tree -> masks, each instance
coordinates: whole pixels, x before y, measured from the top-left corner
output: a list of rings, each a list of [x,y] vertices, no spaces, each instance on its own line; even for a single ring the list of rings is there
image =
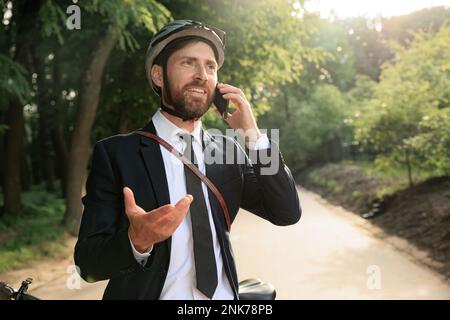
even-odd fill
[[[100,17],[104,22],[101,37],[93,49],[89,64],[83,77],[78,108],[75,117],[74,129],[71,136],[66,190],[67,192],[66,213],[63,222],[72,234],[77,234],[82,214],[82,205],[81,200],[82,188],[85,177],[91,147],[90,145],[91,131],[99,101],[103,74],[106,63],[117,41],[122,49],[128,48],[135,49],[137,44],[129,30],[132,25],[145,27],[152,32],[170,17],[170,13],[160,4],[153,0],[133,0],[125,2],[119,0],[109,1],[99,1],[93,0],[82,4],[97,22]]]
[[[443,175],[450,176],[450,108],[446,108],[440,108],[428,116],[423,117],[419,124],[420,133],[416,136],[406,141],[413,149],[423,160],[420,166],[438,175]]]
[[[5,175],[4,169],[6,165],[7,161],[5,156],[6,152],[5,145],[5,135],[10,128],[6,120],[6,116],[3,116],[11,99],[19,99],[22,103],[27,99],[30,87],[26,74],[26,70],[19,64],[15,62],[6,55],[0,54],[0,181],[4,194],[4,203],[8,203],[7,212],[16,211],[16,209],[11,209],[11,206],[16,207],[20,207],[20,198],[11,198],[9,195],[6,200],[6,195],[12,194],[9,191],[5,192],[5,182],[8,180]],[[8,182],[8,188],[12,183]]]
[[[7,37],[2,44],[7,51],[5,52],[12,52],[10,57],[3,56],[1,64],[7,69],[6,78],[7,76],[6,85],[2,85],[3,91],[10,94],[8,101],[9,106],[7,112],[7,131],[4,148],[5,152],[4,164],[6,174],[4,176],[4,212],[10,214],[16,214],[20,212],[21,208],[22,176],[21,172],[22,168],[24,153],[24,119],[23,112],[24,98],[28,96],[24,91],[28,89],[27,82],[24,78],[24,69],[30,65],[31,40],[37,19],[39,11],[42,5],[42,1],[16,1],[12,7],[12,3],[9,9],[13,18],[10,21],[12,26],[6,30]],[[12,84],[18,84],[18,88],[13,88]]]
[[[450,40],[450,27],[444,24],[438,32],[423,32],[415,33],[414,39],[408,47],[399,46],[395,47],[395,60],[384,65],[379,84],[374,89],[373,95],[363,106],[355,117],[356,138],[366,145],[377,151],[377,162],[382,165],[401,164],[406,168],[409,184],[413,186],[413,168],[422,168],[424,163],[432,164],[436,161],[447,163],[446,153],[438,150],[445,144],[432,144],[436,137],[445,132],[449,123],[445,122],[440,126],[433,125],[437,119],[446,119],[446,111],[449,107],[450,67],[450,52],[447,47]],[[423,152],[433,145],[437,145],[435,152]],[[445,158],[435,159],[437,155]],[[433,128],[437,130],[433,133]],[[428,144],[428,148],[423,147]]]
[[[336,86],[328,84],[318,84],[305,100],[300,100],[295,96],[289,97],[289,103],[296,107],[291,110],[289,121],[286,120],[282,100],[275,100],[271,111],[262,117],[262,123],[271,127],[280,129],[280,139],[283,150],[283,155],[293,172],[298,172],[308,166],[339,160],[342,158],[342,141],[345,137],[345,127],[343,122],[345,115],[345,100],[343,95]]]
[[[243,89],[252,104],[254,110],[257,115],[267,112],[270,108],[268,101],[269,97],[280,93],[280,88],[286,83],[298,78],[303,71],[304,61],[314,61],[318,59],[319,54],[309,41],[314,29],[314,21],[308,16],[301,16],[302,8],[283,0],[255,0],[245,1],[223,0],[202,0],[193,2],[185,0],[163,1],[175,18],[185,18],[186,12],[190,12],[190,18],[210,24],[223,29],[227,33],[225,62],[219,73],[219,81],[238,86]],[[218,125],[210,117],[206,122]]]

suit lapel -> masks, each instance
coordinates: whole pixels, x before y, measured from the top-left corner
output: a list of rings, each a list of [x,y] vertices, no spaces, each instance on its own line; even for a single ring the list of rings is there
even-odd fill
[[[165,169],[161,151],[159,143],[149,138],[141,136],[141,147],[140,151],[144,161],[148,176],[153,188],[158,207],[165,205],[170,203],[170,197]],[[156,134],[155,128],[152,122],[151,122],[141,130],[146,131]],[[170,256],[171,236],[167,242],[169,253]]]

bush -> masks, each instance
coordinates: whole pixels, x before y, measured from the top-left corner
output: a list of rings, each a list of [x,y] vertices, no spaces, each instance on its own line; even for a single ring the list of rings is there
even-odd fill
[[[34,190],[23,194],[24,210],[16,216],[3,216],[0,220],[0,273],[18,268],[24,267],[37,260],[46,257],[58,256],[64,252],[65,236],[64,229],[61,223],[65,209],[64,200],[59,198],[55,195],[41,190],[35,187]]]

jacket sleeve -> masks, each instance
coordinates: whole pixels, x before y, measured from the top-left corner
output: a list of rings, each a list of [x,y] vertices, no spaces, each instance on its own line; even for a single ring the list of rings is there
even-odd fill
[[[301,208],[295,182],[289,169],[285,164],[282,156],[276,143],[272,141],[270,149],[256,150],[249,150],[250,160],[247,156],[247,160],[243,167],[244,183],[241,207],[267,220],[276,225],[282,226],[295,224],[301,218]]]
[[[139,269],[145,268],[138,263],[134,257],[128,235],[128,228],[129,224],[124,211],[122,188],[117,177],[114,173],[110,158],[103,143],[99,141],[94,147],[91,170],[86,185],[86,196],[82,198],[84,209],[77,244],[76,242],[74,257],[75,263],[82,278],[89,282],[108,279],[134,272]]]

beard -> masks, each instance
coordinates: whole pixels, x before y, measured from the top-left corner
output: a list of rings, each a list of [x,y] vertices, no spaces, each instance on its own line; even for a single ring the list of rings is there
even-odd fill
[[[214,94],[210,92],[209,88],[200,83],[196,82],[193,82],[186,85],[180,90],[176,90],[170,85],[170,92],[167,92],[166,95],[167,101],[178,111],[185,115],[191,119],[201,118],[208,110],[212,103],[214,98]],[[191,93],[187,90],[192,87],[204,89],[206,93],[200,96]]]

